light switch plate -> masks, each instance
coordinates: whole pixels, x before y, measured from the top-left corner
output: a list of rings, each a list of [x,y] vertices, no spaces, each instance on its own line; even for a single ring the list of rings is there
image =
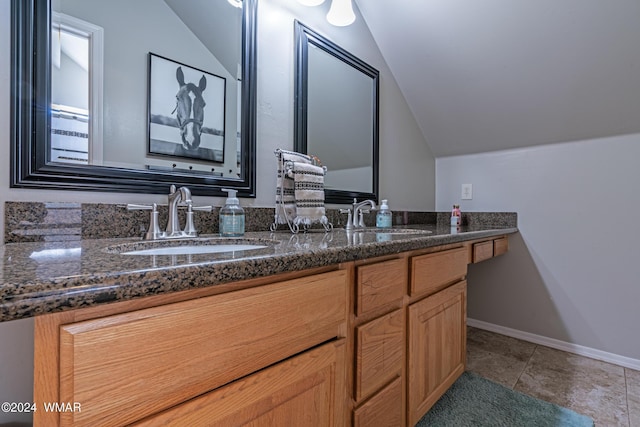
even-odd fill
[[[464,200],[471,200],[472,198],[472,184],[462,184],[461,193],[461,199]]]

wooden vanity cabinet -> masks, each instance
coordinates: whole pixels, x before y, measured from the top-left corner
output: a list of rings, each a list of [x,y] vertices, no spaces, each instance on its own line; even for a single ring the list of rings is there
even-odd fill
[[[34,414],[35,426],[189,425],[322,426],[414,426],[465,370],[466,354],[466,282],[467,265],[508,251],[507,236],[499,236],[298,272],[37,317],[35,333],[35,400],[39,407],[45,402],[79,402],[83,411],[55,413],[39,411]]]
[[[357,263],[355,267],[355,294],[351,324],[354,346],[354,370],[351,380],[352,384],[353,408],[352,425],[361,427],[398,426],[404,425],[404,396],[403,385],[405,350],[405,315],[403,303],[407,287],[407,261],[405,255],[395,259],[369,260]]]
[[[464,246],[411,257],[410,262],[412,273],[410,287],[411,297],[407,310],[407,425],[412,426],[420,419],[464,371],[466,359],[466,281],[468,253]]]
[[[352,311],[349,328],[353,345],[352,402],[352,425],[358,427],[395,426],[414,426],[466,369],[466,286],[467,266],[472,260],[472,251],[490,244],[492,257],[504,252],[508,248],[506,235],[496,238],[462,243],[403,253],[393,257],[357,261],[353,267],[354,285]]]
[[[123,311],[120,304],[142,304],[138,301],[114,304],[115,314],[105,314],[106,306],[44,316],[36,319],[35,402],[79,402],[82,411],[52,413],[39,411],[34,414],[35,426],[116,426],[137,423],[141,425],[210,425],[215,419],[228,426],[250,423],[257,425],[342,426],[346,418],[345,366],[348,277],[345,271],[337,270],[230,292],[150,307]],[[286,420],[297,420],[289,425]]]

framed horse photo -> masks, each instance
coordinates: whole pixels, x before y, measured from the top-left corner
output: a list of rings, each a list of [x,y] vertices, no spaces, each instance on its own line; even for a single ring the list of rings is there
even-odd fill
[[[189,158],[218,163],[224,163],[226,83],[225,78],[154,54],[149,52],[148,114],[149,112],[148,129],[149,141],[148,148],[149,154]]]

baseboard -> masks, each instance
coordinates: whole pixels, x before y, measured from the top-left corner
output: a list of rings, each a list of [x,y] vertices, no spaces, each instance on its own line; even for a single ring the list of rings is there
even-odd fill
[[[627,357],[583,346],[551,338],[518,330],[474,319],[468,318],[467,321],[468,326],[489,331],[552,348],[618,365],[624,367],[636,370],[640,370],[640,360]]]

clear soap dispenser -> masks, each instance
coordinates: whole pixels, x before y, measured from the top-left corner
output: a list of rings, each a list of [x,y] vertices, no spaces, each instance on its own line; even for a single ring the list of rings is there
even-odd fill
[[[229,194],[225,204],[219,211],[219,227],[220,235],[226,237],[238,237],[244,235],[245,227],[245,217],[243,208],[239,205],[239,200],[236,196],[237,191],[232,189],[221,189]]]
[[[379,210],[376,216],[376,227],[381,228],[388,228],[392,226],[392,213],[390,210],[386,199],[383,199]]]

